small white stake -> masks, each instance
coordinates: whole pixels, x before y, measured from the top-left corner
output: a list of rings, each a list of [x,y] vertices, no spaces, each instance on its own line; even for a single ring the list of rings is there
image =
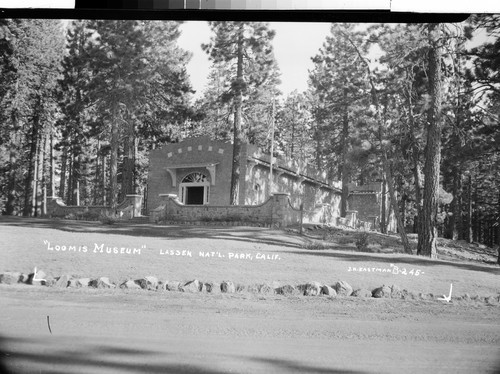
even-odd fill
[[[35,266],[34,271],[34,273],[32,281],[43,281],[47,282],[46,281],[45,279],[38,279],[37,276],[37,269]]]
[[[448,302],[452,301],[451,300],[452,290],[452,284],[450,284],[450,289],[449,296],[442,295],[444,296],[442,298],[438,298],[438,300],[442,300]]]

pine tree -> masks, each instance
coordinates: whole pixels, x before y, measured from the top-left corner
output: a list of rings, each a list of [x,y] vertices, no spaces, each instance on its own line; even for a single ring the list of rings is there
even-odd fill
[[[8,175],[8,192],[6,212],[11,213],[22,210],[23,215],[37,215],[41,213],[42,192],[45,184],[43,173],[45,161],[45,148],[47,129],[55,122],[56,110],[54,94],[64,45],[64,36],[60,21],[54,20],[13,20],[7,23],[11,49],[9,61],[13,73],[10,77],[10,86],[3,102],[3,115],[5,119],[3,130],[9,133],[8,140],[10,152],[9,161],[7,161]]]
[[[133,121],[130,114],[136,109],[140,101],[141,93],[145,88],[145,83],[148,69],[143,54],[148,42],[137,21],[92,21],[88,27],[96,33],[87,57],[91,59],[92,78],[89,91],[90,98],[96,102],[96,109],[104,118],[109,127],[110,162],[109,160],[110,181],[109,185],[110,195],[109,203],[112,207],[116,207],[120,196],[123,197],[125,193],[131,193],[131,174],[130,157],[126,158],[125,166],[122,176],[122,188],[120,189],[118,183],[118,170],[120,141],[124,134],[128,139],[133,132]]]
[[[313,138],[314,134],[312,123],[312,115],[310,111],[311,103],[306,93],[299,93],[295,90],[286,97],[284,103],[278,107],[276,117],[276,133],[275,137],[278,148],[286,159],[292,159],[304,162],[314,160],[314,154],[315,150]]]
[[[336,24],[331,27],[331,35],[327,37],[323,46],[317,55],[312,58],[314,65],[314,70],[310,72],[310,86],[313,96],[317,103],[313,111],[316,120],[323,129],[322,138],[329,139],[330,144],[325,144],[326,152],[334,157],[329,157],[329,168],[335,166],[338,170],[338,178],[342,180],[341,217],[345,216],[347,208],[348,184],[351,179],[351,172],[347,158],[351,147],[350,143],[354,118],[357,112],[361,109],[360,104],[361,100],[366,97],[367,84],[364,67],[360,63],[358,55],[346,36],[358,40],[361,35],[354,30],[354,26],[347,24]]]
[[[230,200],[230,204],[238,204],[239,177],[240,171],[239,161],[241,146],[245,136],[248,132],[248,127],[242,130],[242,121],[245,108],[249,99],[254,102],[258,101],[254,92],[267,84],[271,83],[271,95],[275,95],[273,84],[276,84],[276,67],[271,42],[275,33],[264,23],[236,22],[209,22],[213,35],[208,45],[203,45],[203,49],[209,54],[209,58],[216,64],[222,63],[227,65],[231,74],[228,80],[230,84],[230,89],[223,98],[232,104],[233,118],[233,157]]]

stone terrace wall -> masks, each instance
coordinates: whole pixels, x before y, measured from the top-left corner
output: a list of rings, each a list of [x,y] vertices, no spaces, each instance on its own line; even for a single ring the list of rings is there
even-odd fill
[[[60,197],[52,197],[47,200],[46,216],[53,217],[63,218],[69,215],[74,215],[76,218],[81,217],[88,217],[92,216],[96,219],[103,215],[109,215],[117,213],[124,218],[129,219],[140,216],[142,196],[138,195],[126,195],[125,199],[115,210],[105,206],[66,206]]]
[[[300,209],[294,208],[290,202],[289,194],[285,193],[276,193],[264,203],[259,205],[241,205],[233,206],[229,205],[221,206],[199,205],[184,205],[179,202],[176,195],[168,194],[160,195],[163,200],[161,205],[151,211],[150,218],[150,222],[187,222],[191,223],[198,222],[223,222],[227,221],[244,224],[248,224],[257,223],[273,227],[283,227],[299,223],[301,214]],[[337,216],[332,207],[326,204],[323,204],[312,211],[303,211],[303,222],[308,223],[330,223],[334,224]]]
[[[198,222],[202,221],[209,222],[237,221],[251,223],[259,223],[270,226],[272,223],[272,217],[273,203],[271,199],[259,205],[223,205],[219,206],[209,205],[185,205],[179,202],[176,195],[168,194],[160,196],[163,200],[160,206],[150,212],[150,222],[170,221],[187,222]]]

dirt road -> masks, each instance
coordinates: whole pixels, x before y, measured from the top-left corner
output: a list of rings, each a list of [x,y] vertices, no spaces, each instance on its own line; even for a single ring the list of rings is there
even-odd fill
[[[316,373],[498,373],[500,368],[500,320],[498,307],[445,304],[434,301],[412,301],[369,299],[310,297],[287,298],[278,296],[240,295],[218,295],[112,290],[51,289],[0,285],[0,308],[2,315],[0,326],[3,365],[12,373]]]

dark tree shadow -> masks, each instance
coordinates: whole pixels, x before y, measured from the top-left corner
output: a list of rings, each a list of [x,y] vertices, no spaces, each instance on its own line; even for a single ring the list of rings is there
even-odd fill
[[[44,372],[67,374],[69,368],[90,373],[95,373],[109,370],[126,373],[134,372],[138,373],[169,374],[217,374],[223,372],[240,372],[232,370],[226,370],[222,371],[208,368],[201,365],[188,362],[177,362],[151,363],[150,359],[161,357],[171,361],[176,359],[166,351],[154,351],[138,348],[130,348],[111,346],[96,342],[96,346],[89,348],[84,345],[76,350],[60,349],[47,349],[46,342],[41,339],[29,339],[13,337],[5,338],[0,338],[4,347],[8,347],[9,342],[20,345],[27,344],[31,346],[29,352],[25,349],[19,349],[15,351],[1,350],[2,356],[7,358],[3,364],[0,373],[16,374],[13,370],[7,371],[9,365],[13,367],[17,365],[9,364],[10,359],[18,364],[22,363],[23,367],[31,367]],[[248,361],[265,365],[268,373],[280,372],[285,373],[338,374],[342,373],[351,374],[363,374],[362,372],[342,369],[317,367],[292,360],[274,359],[263,357],[248,357],[223,354],[216,354],[221,360],[228,359],[234,362],[241,362],[241,372],[247,372]],[[58,343],[63,347],[66,342],[66,338],[62,338]],[[33,353],[33,344],[40,348],[39,352]]]
[[[350,253],[322,250],[324,251],[312,251],[305,250],[301,251],[291,251],[286,253],[299,254],[307,256],[317,256],[342,259],[343,260],[362,262],[371,261],[390,264],[391,263],[398,264],[398,262],[422,266],[452,266],[460,269],[485,272],[500,275],[500,267],[495,267],[484,265],[446,261],[447,260],[438,260],[415,256],[405,255],[398,256],[392,254],[388,256],[382,255],[372,255],[368,253],[354,252]]]
[[[104,225],[99,222],[79,221],[52,219],[0,216],[0,225],[9,226],[41,228],[45,228],[74,233],[91,233],[107,235],[124,235],[136,237],[144,237],[159,238],[167,240],[175,240],[191,238],[201,238],[217,240],[231,240],[245,242],[250,242],[294,248],[301,248],[301,242],[306,240],[297,236],[289,235],[289,239],[285,236],[280,236],[272,235],[276,232],[266,228],[242,226],[190,226],[186,225],[168,226],[164,226],[153,224],[136,224],[125,222],[119,222],[112,225]]]

